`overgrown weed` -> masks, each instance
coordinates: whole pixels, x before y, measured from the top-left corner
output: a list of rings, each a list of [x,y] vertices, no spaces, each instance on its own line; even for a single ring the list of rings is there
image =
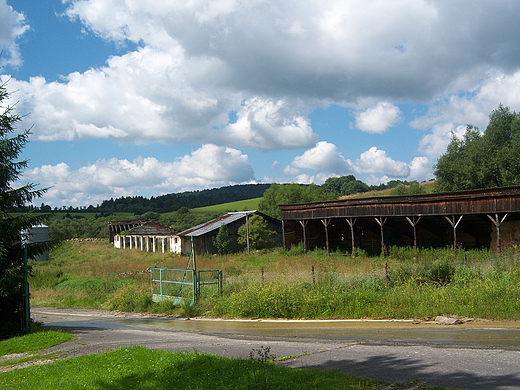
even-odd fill
[[[389,248],[389,257],[365,257],[361,251],[353,257],[348,253],[335,252],[330,255],[322,248],[304,254],[301,246],[289,249],[276,248],[266,252],[240,253],[223,256],[206,255],[197,257],[198,269],[224,269],[223,296],[218,297],[215,290],[203,289],[195,310],[188,313],[186,308],[173,306],[170,302],[152,303],[151,298],[151,281],[146,269],[154,265],[173,268],[185,268],[187,257],[112,248],[108,243],[87,242],[83,243],[68,243],[52,252],[50,262],[33,263],[34,272],[31,281],[33,305],[101,307],[113,310],[163,313],[193,316],[206,315],[225,317],[316,318],[427,318],[437,315],[455,315],[472,317],[502,319],[520,319],[520,260],[517,250],[504,250],[501,254],[485,250],[471,251],[446,249]]]

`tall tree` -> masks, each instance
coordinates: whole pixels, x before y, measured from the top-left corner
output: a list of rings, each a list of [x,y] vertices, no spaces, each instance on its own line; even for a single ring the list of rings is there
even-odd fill
[[[294,183],[288,184],[278,184],[274,183],[264,192],[264,196],[259,203],[258,209],[262,212],[276,218],[281,218],[281,214],[278,206],[281,204],[289,204],[331,200],[336,198],[336,194],[327,193],[320,187],[314,184],[308,185],[302,185]]]
[[[443,191],[453,191],[506,186],[520,184],[520,123],[520,114],[513,111],[508,107],[500,106],[490,114],[490,121],[483,135],[476,127],[468,126],[465,134],[462,139],[453,136],[445,154],[440,157],[435,167],[436,185],[437,189]]]
[[[28,160],[19,160],[19,156],[22,150],[28,142],[29,130],[18,132],[15,127],[17,123],[21,121],[21,116],[13,110],[15,108],[4,103],[10,96],[5,83],[0,86],[0,233],[0,337],[18,334],[26,330],[28,321],[25,309],[26,293],[24,279],[26,272],[24,265],[24,251],[29,259],[42,251],[42,244],[26,244],[24,249],[26,238],[24,232],[29,232],[31,227],[44,221],[45,215],[35,215],[30,212],[24,213],[12,213],[19,208],[25,206],[34,199],[42,196],[45,190],[38,190],[35,184],[30,183],[19,187],[14,184],[28,164]]]
[[[213,245],[217,248],[218,254],[222,255],[230,252],[231,248],[231,240],[229,234],[229,230],[228,225],[222,224],[219,229],[217,235],[212,239]]]
[[[239,236],[237,242],[242,245],[246,246],[249,240],[250,249],[260,249],[269,248],[273,246],[275,242],[275,236],[276,232],[269,230],[267,221],[262,217],[256,214],[250,216],[247,223],[242,225],[238,229],[238,234]]]
[[[368,185],[362,181],[358,180],[352,174],[347,176],[335,177],[328,178],[325,182],[321,187],[325,192],[336,194],[339,196],[349,195],[353,194],[366,192],[370,189]]]

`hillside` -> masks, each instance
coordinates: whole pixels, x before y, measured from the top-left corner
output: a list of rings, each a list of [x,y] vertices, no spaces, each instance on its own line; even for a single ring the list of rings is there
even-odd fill
[[[246,184],[196,191],[192,191],[162,195],[148,199],[141,196],[125,197],[105,201],[92,211],[107,213],[122,211],[129,212],[136,214],[143,214],[149,211],[161,213],[176,211],[184,207],[189,209],[210,206],[262,197],[266,189],[270,187],[270,184]]]

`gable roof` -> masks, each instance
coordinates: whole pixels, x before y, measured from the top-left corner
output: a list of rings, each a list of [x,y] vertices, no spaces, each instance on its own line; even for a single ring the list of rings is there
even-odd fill
[[[128,231],[128,234],[133,235],[148,235],[167,236],[176,235],[177,231],[176,230],[166,226],[154,221],[149,221],[144,223],[140,226],[136,226]]]
[[[207,222],[188,229],[181,232],[178,236],[201,236],[215,230],[219,229],[222,224],[227,225],[243,218],[247,215],[256,214],[260,214],[255,210],[250,211],[236,212],[231,212],[227,214],[214,219]]]

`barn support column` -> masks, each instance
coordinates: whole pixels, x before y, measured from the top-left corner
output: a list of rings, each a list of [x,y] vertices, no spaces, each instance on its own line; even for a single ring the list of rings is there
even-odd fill
[[[350,218],[345,218],[346,222],[349,224],[351,231],[351,248],[352,246],[351,254],[354,258],[355,252],[355,240],[354,229],[354,225],[356,222],[357,218],[356,218],[348,217]]]
[[[386,256],[387,252],[386,247],[384,240],[383,227],[387,220],[387,218],[379,217],[374,217],[374,218],[379,225],[380,227],[381,247],[381,254],[382,256]]]
[[[303,239],[304,253],[307,253],[307,242],[306,231],[306,227],[308,223],[309,222],[305,220],[301,220],[299,221],[302,227],[303,231]]]
[[[286,246],[285,231],[285,227],[286,221],[284,220],[282,220],[282,247],[286,249],[287,249]]]
[[[330,223],[330,219],[321,219],[321,221],[324,226],[325,230],[326,246],[327,254],[330,255],[330,251],[329,236],[328,227]]]
[[[143,236],[141,236],[140,239],[140,250],[143,251]]]
[[[162,253],[165,253],[165,247],[166,241],[165,237],[163,237],[161,238],[162,244]]]
[[[156,243],[156,238],[154,235],[152,238],[152,252],[156,252],[157,242]]]
[[[446,220],[449,222],[453,229],[453,237],[454,241],[453,242],[453,246],[454,250],[457,250],[457,227],[461,220],[463,216],[463,215],[460,216],[456,222],[456,217],[453,215],[449,217],[447,216],[445,216]]]
[[[422,217],[418,217],[412,216],[414,217],[406,217],[407,220],[413,228],[414,244],[414,248],[418,247],[417,246],[417,240],[416,227],[421,218]]]
[[[497,231],[497,249],[500,254],[501,252],[501,243],[500,226],[504,221],[508,214],[509,213],[505,213],[505,214],[500,220],[498,213],[496,213],[494,219],[491,215],[487,215],[490,220],[495,224]]]

